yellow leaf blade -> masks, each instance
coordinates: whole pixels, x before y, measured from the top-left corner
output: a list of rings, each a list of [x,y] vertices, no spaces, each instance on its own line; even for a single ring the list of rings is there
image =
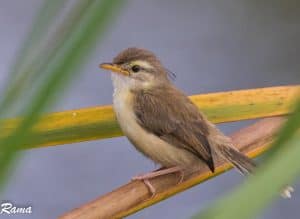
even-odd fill
[[[217,123],[235,121],[265,117],[284,115],[289,114],[291,106],[299,95],[300,90],[300,86],[283,86],[279,87],[274,87],[254,89],[213,93],[207,94],[194,95],[189,98],[206,114],[211,121]],[[111,105],[94,107],[53,113],[43,116],[34,127],[34,142],[23,146],[24,149],[28,148],[55,145],[71,143],[92,140],[121,136],[122,133],[118,125]],[[11,133],[18,123],[18,119],[10,119],[4,122],[4,129],[2,136]]]

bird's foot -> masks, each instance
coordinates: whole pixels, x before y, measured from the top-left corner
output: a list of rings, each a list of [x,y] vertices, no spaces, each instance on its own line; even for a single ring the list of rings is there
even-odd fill
[[[177,181],[177,185],[183,182],[184,178],[184,172],[182,169],[178,171],[179,175],[179,178],[180,176],[178,183]]]
[[[156,195],[156,190],[149,180],[159,176],[165,175],[178,172],[180,173],[180,179],[178,183],[178,184],[182,182],[184,178],[184,176],[182,168],[175,166],[176,167],[166,168],[161,168],[155,171],[149,173],[143,174],[138,175],[134,177],[132,177],[132,180],[139,180],[144,182],[144,183],[148,188],[152,195],[151,198]]]

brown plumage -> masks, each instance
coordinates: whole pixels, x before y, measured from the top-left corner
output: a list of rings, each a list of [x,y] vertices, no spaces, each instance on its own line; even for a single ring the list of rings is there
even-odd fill
[[[135,48],[128,48],[114,58],[113,64],[124,70],[129,72],[129,76],[117,75],[113,74],[114,88],[115,86],[114,99],[114,106],[120,125],[128,139],[135,145],[138,150],[151,159],[165,167],[180,166],[184,169],[191,168],[204,161],[213,173],[214,170],[214,154],[223,156],[242,172],[251,172],[255,165],[251,160],[233,148],[230,139],[224,135],[211,123],[206,118],[184,93],[177,89],[168,79],[166,70],[156,56],[151,52],[143,49]],[[169,149],[161,150],[153,145],[144,145],[153,142],[144,138],[144,143],[139,138],[139,134],[146,132],[154,141],[161,143],[161,148],[165,147]],[[138,62],[141,71],[137,73],[132,72],[130,68]],[[169,151],[174,150],[168,154],[163,155],[164,151]]]
[[[160,62],[154,54],[150,51],[132,47],[133,48],[129,48],[121,52],[113,59],[113,63],[116,64],[121,64],[128,63],[132,61],[138,60],[142,60],[153,63],[157,63],[157,64],[161,65]]]
[[[135,91],[134,98],[135,96],[133,108],[138,122],[145,130],[156,135],[161,139],[176,147],[186,150],[206,163],[211,170],[214,171],[214,165],[211,147],[208,141],[207,137],[209,134],[209,129],[203,117],[196,106],[182,93],[172,86],[159,84],[161,85],[154,87],[151,89]]]
[[[118,74],[112,74],[112,78],[114,86],[114,109],[121,128],[124,133],[139,151],[157,163],[161,164],[166,170],[159,171],[134,178],[136,179],[147,180],[158,175],[195,168],[202,163],[206,164],[213,173],[215,168],[214,160],[214,156],[219,156],[230,162],[243,174],[252,173],[255,167],[254,162],[246,156],[238,151],[232,144],[231,140],[226,136],[202,114],[199,110],[189,99],[186,95],[175,87],[167,77],[168,73],[156,56],[153,53],[143,49],[135,48],[129,48],[120,53],[113,61],[113,63],[105,63],[101,65],[102,68],[110,70]],[[155,191],[151,184],[147,181],[147,184],[152,192]]]

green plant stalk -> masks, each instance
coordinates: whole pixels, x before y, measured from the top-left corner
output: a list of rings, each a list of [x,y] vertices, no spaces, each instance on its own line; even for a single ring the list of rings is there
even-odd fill
[[[55,58],[46,68],[48,72],[53,72],[44,85],[40,87],[40,91],[36,93],[36,95],[31,103],[28,104],[28,109],[26,113],[26,116],[16,130],[14,134],[4,139],[1,143],[1,145],[0,174],[1,183],[5,177],[8,168],[14,156],[14,152],[18,149],[21,144],[28,141],[30,133],[30,129],[40,114],[54,99],[59,89],[66,86],[65,82],[72,76],[74,76],[75,69],[78,69],[80,63],[87,57],[86,53],[96,39],[95,35],[103,29],[111,16],[112,12],[116,10],[120,4],[118,4],[122,1],[116,0],[111,1],[107,0],[102,1],[95,1],[86,14],[83,20],[80,22],[79,27],[74,33],[72,37]]]
[[[28,91],[32,89],[32,81],[38,82],[44,74],[39,74],[45,69],[43,69],[56,54],[60,48],[70,36],[70,31],[75,28],[87,7],[91,4],[91,1],[78,2],[78,4],[74,4],[65,20],[61,21],[57,28],[53,32],[50,36],[46,35],[47,31],[45,25],[50,26],[53,19],[48,19],[46,22],[45,17],[49,18],[50,15],[56,16],[63,7],[66,1],[53,1],[49,6],[48,0],[43,7],[45,15],[42,19],[40,14],[36,17],[42,20],[36,22],[37,27],[33,28],[32,32],[26,42],[30,46],[25,46],[24,51],[20,52],[26,60],[17,60],[14,66],[18,66],[18,69],[13,70],[11,73],[12,76],[15,75],[14,80],[12,80],[6,92],[5,98],[2,101],[0,112],[0,114],[10,107],[17,107],[16,103],[20,102],[20,99],[24,99],[24,90]],[[38,32],[37,28],[41,28],[42,29]],[[40,39],[44,36],[44,40]],[[45,34],[38,34],[41,32]]]
[[[289,118],[285,124],[283,126],[278,137],[269,153],[266,154],[266,160],[279,150],[282,145],[290,139],[299,128],[300,126],[300,98],[296,103],[294,107],[295,108],[293,112],[289,117]]]
[[[39,57],[34,57],[34,53],[38,50],[42,39],[47,33],[46,28],[50,26],[56,16],[63,7],[63,3],[66,1],[54,0],[52,1],[44,1],[39,13],[34,20],[34,25],[33,23],[32,29],[29,33],[16,57],[16,59],[11,68],[6,88],[4,92],[5,94],[1,100],[0,107],[0,116],[7,111],[9,111],[9,107],[14,103],[18,97],[18,94],[21,89],[20,84],[26,76],[24,73],[24,69],[28,68],[28,63],[34,60]]]
[[[300,135],[295,133],[299,129],[300,123],[300,101],[299,101],[294,112],[283,127],[276,142],[274,144],[272,154],[268,156],[263,165],[258,170],[255,176],[251,176],[248,180],[233,193],[219,201],[207,210],[193,217],[194,219],[198,218],[205,219],[217,219],[240,218],[248,219],[252,218],[261,211],[275,198],[279,196],[279,192],[284,186],[288,184],[300,175],[300,162],[299,158],[300,150]]]
[[[39,57],[34,56],[35,51],[39,50],[40,45],[43,43],[46,34],[47,34],[49,26],[51,26],[59,13],[63,8],[67,0],[55,0],[49,1],[45,0],[43,3],[39,11],[34,20],[32,27],[23,43],[17,56],[15,61],[12,66],[8,83],[10,85],[16,78],[19,74],[23,74],[25,66],[27,66],[29,61],[27,60],[34,60]]]
[[[241,120],[273,116],[285,115],[290,112],[290,107],[296,99],[295,97],[299,90],[300,86],[283,86],[279,87],[273,87],[244,90],[221,92],[206,94],[194,95],[189,98],[208,116],[209,120],[215,123],[237,121]],[[98,106],[74,110],[70,110],[43,115],[33,129],[34,136],[28,144],[22,143],[22,149],[45,146],[58,145],[91,140],[115,137],[123,135],[116,120],[115,115],[111,106]],[[4,129],[2,130],[1,137],[7,136],[12,133],[19,123],[19,119],[10,119],[3,122]]]
[[[284,154],[277,154],[270,159],[269,162],[258,170],[255,176],[249,177],[234,193],[215,203],[212,203],[209,209],[193,217],[193,219],[217,219],[240,218],[247,219],[254,218],[258,212],[262,211],[274,198],[279,197],[279,192],[284,186],[292,181],[300,174],[299,155],[300,152],[299,135],[287,143],[281,152]],[[286,169],[286,167],[290,167],[294,167]]]

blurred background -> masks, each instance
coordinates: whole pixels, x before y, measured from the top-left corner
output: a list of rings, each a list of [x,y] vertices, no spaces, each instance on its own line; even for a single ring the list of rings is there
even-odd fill
[[[215,1],[207,1],[151,0],[147,1],[129,0],[120,11],[90,56],[80,75],[76,77],[68,90],[60,94],[62,98],[52,111],[59,111],[106,104],[111,104],[113,91],[109,74],[98,68],[99,63],[109,61],[120,51],[131,46],[147,48],[157,54],[165,66],[177,74],[176,85],[190,95],[194,94],[230,90],[293,84],[300,83],[300,6],[299,1],[247,1],[243,0]],[[132,176],[155,169],[154,164],[138,153],[124,137],[23,151],[13,173],[1,195],[0,201],[7,200],[19,205],[32,205],[33,215],[14,215],[13,218],[54,218],[129,181]],[[188,218],[234,188],[245,179],[234,170],[224,174],[133,215],[128,218]],[[9,69],[25,37],[42,2],[41,0],[2,0],[0,4],[1,49],[0,54],[0,84],[4,86]],[[259,218],[272,219],[299,218],[300,184],[296,184],[294,198],[290,200],[277,199]],[[251,121],[219,125],[221,129],[228,134],[251,122]],[[6,218],[1,214],[0,218]]]

